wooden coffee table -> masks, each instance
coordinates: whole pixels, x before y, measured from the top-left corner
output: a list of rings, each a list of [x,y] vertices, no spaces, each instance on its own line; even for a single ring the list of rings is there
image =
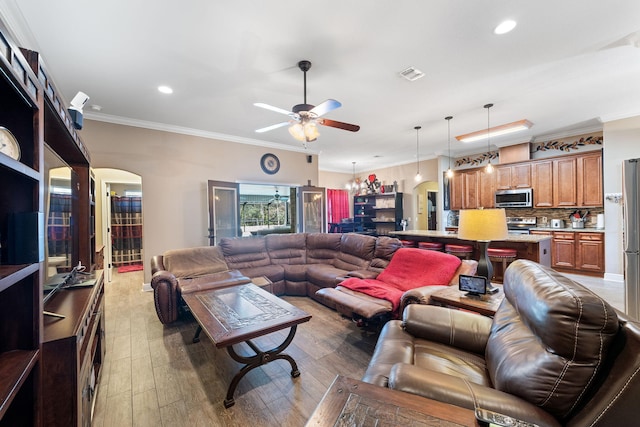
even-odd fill
[[[468,409],[429,399],[420,396],[366,383],[338,375],[306,424],[307,427],[349,426],[353,427],[376,426],[433,426],[444,427],[479,426],[473,410]]]
[[[502,285],[494,285],[500,290],[493,294],[488,294],[476,297],[472,296],[465,296],[466,292],[461,291],[454,285],[433,293],[430,297],[433,304],[473,311],[486,316],[493,317],[496,311],[504,298],[504,293]]]
[[[226,348],[232,359],[245,364],[236,374],[229,385],[224,405],[227,409],[235,403],[233,396],[239,382],[250,370],[275,360],[284,359],[291,364],[291,376],[295,378],[300,375],[297,365],[292,357],[282,353],[293,340],[298,324],[309,321],[312,317],[307,313],[251,283],[247,284],[183,295],[185,301],[199,325],[193,340],[198,343],[201,330],[205,332],[217,348]],[[289,334],[281,344],[271,350],[262,350],[251,340],[285,328],[290,328]],[[245,342],[256,354],[251,356],[243,356],[237,353],[233,346]]]

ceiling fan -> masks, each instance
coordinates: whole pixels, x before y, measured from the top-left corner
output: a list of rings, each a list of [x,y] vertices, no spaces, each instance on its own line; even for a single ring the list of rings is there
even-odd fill
[[[289,125],[289,133],[296,139],[305,143],[315,141],[319,135],[317,124],[341,129],[356,132],[360,129],[360,126],[323,118],[321,117],[331,111],[339,108],[342,104],[336,100],[328,99],[317,106],[307,104],[306,85],[306,73],[311,67],[311,62],[307,60],[298,61],[298,66],[304,74],[304,103],[293,106],[291,111],[286,110],[263,103],[254,103],[255,106],[269,110],[289,116],[291,120],[255,130],[258,134]]]

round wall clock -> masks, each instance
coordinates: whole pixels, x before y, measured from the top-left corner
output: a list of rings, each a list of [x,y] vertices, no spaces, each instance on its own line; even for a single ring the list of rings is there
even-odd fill
[[[277,156],[270,153],[268,153],[263,155],[260,161],[261,169],[267,174],[271,175],[276,174],[279,170],[280,166],[280,162]]]
[[[5,128],[0,126],[0,152],[7,155],[15,160],[19,160],[21,155],[19,143],[14,136],[9,130]]]

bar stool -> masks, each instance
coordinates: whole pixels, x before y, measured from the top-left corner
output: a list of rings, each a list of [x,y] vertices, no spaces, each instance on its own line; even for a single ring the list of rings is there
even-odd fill
[[[418,244],[418,248],[427,250],[442,251],[443,251],[444,245],[443,243],[439,242],[419,242]]]
[[[516,260],[517,250],[512,248],[493,248],[489,247],[487,251],[487,254],[491,262],[499,262],[502,264],[501,275],[496,275],[495,272],[496,270],[494,265],[494,278],[496,281],[503,282],[504,277],[504,273],[508,265],[512,262]]]
[[[416,241],[410,240],[400,240],[402,245],[402,247],[409,248],[415,248],[417,243]]]
[[[449,254],[454,255],[462,259],[471,259],[473,252],[473,248],[471,245],[457,244],[445,244],[445,252]]]

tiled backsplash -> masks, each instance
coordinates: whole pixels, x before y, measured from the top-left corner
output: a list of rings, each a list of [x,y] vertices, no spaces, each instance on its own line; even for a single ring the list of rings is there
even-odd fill
[[[577,210],[579,210],[583,216],[588,210],[589,213],[585,222],[585,227],[596,227],[597,214],[601,214],[605,212],[603,207],[598,207],[596,208],[558,208],[540,209],[542,208],[530,209],[521,208],[513,209],[506,209],[506,215],[512,217],[537,217],[537,226],[544,226],[543,218],[546,217],[548,222],[552,219],[561,219],[566,222],[570,219],[570,215]]]

